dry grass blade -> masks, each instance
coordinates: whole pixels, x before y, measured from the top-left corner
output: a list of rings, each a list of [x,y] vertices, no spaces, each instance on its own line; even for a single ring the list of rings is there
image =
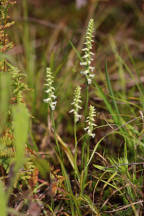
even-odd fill
[[[104,211],[107,213],[112,213],[116,212],[121,211],[128,208],[133,206],[139,204],[143,206],[143,204],[142,204],[144,201],[142,200],[138,200],[140,201],[134,202],[132,203],[119,208],[115,209],[111,211]]]

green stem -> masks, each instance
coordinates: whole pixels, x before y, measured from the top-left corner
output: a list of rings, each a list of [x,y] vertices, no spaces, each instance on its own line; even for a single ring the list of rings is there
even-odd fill
[[[89,97],[89,86],[87,80],[85,81],[86,85],[86,96],[85,109],[85,113],[84,111],[85,121],[86,120],[88,111],[88,107]],[[84,141],[84,142],[82,146],[82,167],[80,168],[84,168],[85,164],[86,154],[85,156],[86,147],[87,139],[85,136]],[[86,121],[85,122],[84,128],[85,126],[86,128]]]
[[[82,166],[81,168],[83,169],[82,173],[84,170],[83,176],[83,180],[82,184],[81,193],[83,194],[85,186],[85,181],[86,183],[87,177],[88,169],[85,169],[85,168],[87,165],[88,160],[89,156],[89,140],[87,134],[84,138],[84,141],[82,147]],[[85,120],[87,119],[88,111],[89,95],[89,86],[87,80],[86,81],[86,97],[85,110],[84,114],[85,116]],[[85,128],[86,126],[86,120],[85,122]]]
[[[87,180],[88,173],[88,169],[87,165],[89,160],[89,154],[90,156],[89,149],[89,137],[88,134],[85,138],[83,145],[84,147],[84,157],[83,168],[83,172],[82,170],[83,174],[83,178],[81,192],[83,194],[85,187],[85,183]]]
[[[53,111],[50,109],[51,118],[52,126],[54,134],[55,142],[56,142],[57,150],[60,156],[61,156],[60,146],[59,146],[56,134],[56,130],[54,118]]]
[[[77,143],[78,145],[76,130],[77,132],[76,121],[74,121],[74,132],[75,146],[75,153],[74,158],[75,168],[78,176],[78,172],[77,161]]]

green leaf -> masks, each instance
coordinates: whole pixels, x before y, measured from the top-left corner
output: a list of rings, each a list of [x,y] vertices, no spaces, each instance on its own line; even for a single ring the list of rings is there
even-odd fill
[[[4,188],[4,183],[3,185],[2,181],[0,181],[0,215],[3,216],[7,216],[7,199],[6,194]]]
[[[94,167],[100,170],[105,171],[105,167],[99,165],[93,164]]]
[[[7,120],[8,112],[9,103],[10,87],[10,77],[8,73],[0,73],[0,123],[1,121],[0,126],[0,132],[2,132],[2,131],[5,126]]]
[[[16,156],[15,155],[16,167],[21,167],[24,161],[25,147],[25,145],[27,141],[28,136],[29,122],[29,115],[28,111],[26,107],[23,103],[20,103],[15,106],[14,105],[13,112],[13,122],[14,134],[15,140]]]

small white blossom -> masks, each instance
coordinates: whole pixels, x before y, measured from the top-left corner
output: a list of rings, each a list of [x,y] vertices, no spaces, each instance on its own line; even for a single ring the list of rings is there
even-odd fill
[[[46,81],[47,83],[43,85],[46,85],[47,89],[45,91],[48,95],[46,99],[42,100],[46,103],[48,103],[51,109],[51,110],[55,110],[56,105],[57,101],[54,99],[56,99],[55,92],[55,88],[53,86],[53,78],[52,73],[50,68],[47,68],[46,71]]]
[[[73,109],[69,111],[71,112],[69,113],[74,113],[74,119],[75,123],[78,122],[81,117],[82,116],[78,113],[79,109],[82,109],[80,105],[81,101],[82,103],[81,98],[81,89],[79,85],[75,90],[74,94],[74,98],[72,103],[71,104],[73,105]]]
[[[92,78],[94,77],[94,74],[92,74],[94,70],[94,67],[91,66],[91,63],[93,60],[92,56],[95,54],[91,51],[92,47],[93,39],[92,40],[94,29],[94,23],[93,19],[90,19],[88,26],[87,33],[86,31],[86,36],[85,38],[86,40],[84,44],[87,46],[81,50],[85,53],[84,54],[82,58],[82,62],[80,62],[80,65],[85,67],[85,69],[79,73],[83,74],[86,77],[88,85],[89,84],[93,83],[92,82]]]
[[[94,127],[97,125],[93,122],[95,122],[95,119],[94,119],[96,115],[95,109],[94,106],[90,105],[89,112],[89,116],[88,116],[86,121],[87,125],[87,127],[83,129],[87,131],[88,135],[92,137],[93,139],[95,137],[95,133],[93,133]]]

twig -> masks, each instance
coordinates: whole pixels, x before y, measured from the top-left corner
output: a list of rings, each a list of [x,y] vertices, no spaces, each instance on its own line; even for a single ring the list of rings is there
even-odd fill
[[[139,201],[129,204],[119,208],[115,209],[111,211],[103,211],[106,213],[111,213],[123,210],[124,209],[125,209],[137,204],[142,204],[144,201],[143,200],[139,200]]]

